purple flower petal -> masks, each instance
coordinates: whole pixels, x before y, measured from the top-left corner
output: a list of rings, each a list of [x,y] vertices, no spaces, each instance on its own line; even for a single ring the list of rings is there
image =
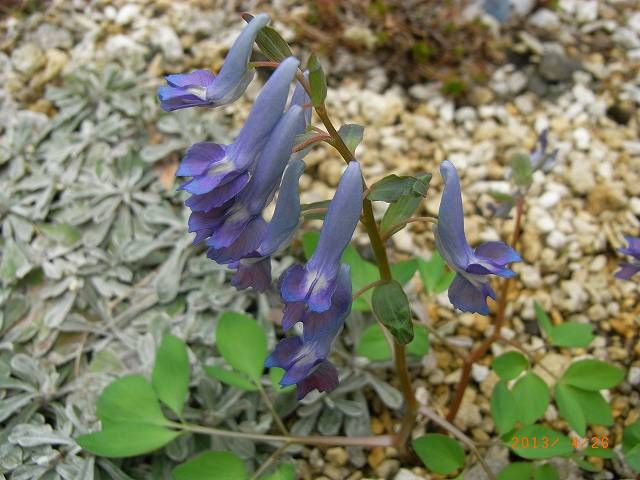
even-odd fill
[[[227,154],[239,168],[245,168],[252,163],[260,152],[269,135],[282,117],[289,93],[290,85],[296,74],[299,61],[293,57],[289,57],[279,65],[265,84],[257,97],[246,121],[233,144],[228,147]]]
[[[303,338],[305,343],[309,343],[313,342],[323,344],[326,352],[323,356],[327,356],[332,343],[342,327],[346,318],[351,311],[352,301],[352,286],[348,264],[343,264],[338,275],[336,289],[331,299],[331,307],[327,310],[323,312],[316,312],[310,311],[302,318],[303,326]]]
[[[229,264],[245,258],[254,252],[263,237],[266,227],[266,222],[260,217],[256,217],[250,222],[238,237],[231,245],[221,248],[209,248],[207,251],[207,256],[218,263],[223,264]],[[207,242],[208,246],[212,240],[211,238]]]
[[[296,160],[289,165],[286,170],[280,188],[273,216],[268,225],[265,237],[258,249],[258,253],[263,256],[270,255],[274,253],[289,243],[300,222],[300,200],[298,186],[298,182],[300,177],[304,171],[305,165],[301,160]]]
[[[306,306],[304,302],[296,302],[294,303],[285,303],[283,311],[282,328],[285,332],[302,320],[306,311]]]
[[[464,219],[460,185],[457,172],[451,161],[443,161],[440,170],[445,183],[440,205],[438,222],[434,227],[434,235],[437,247],[446,263],[456,270],[465,270],[471,260],[473,253],[467,242],[464,230]]]
[[[281,298],[286,302],[295,302],[302,301],[306,302],[310,311],[321,312],[328,310],[331,306],[331,299],[334,293],[342,255],[350,241],[360,216],[362,200],[362,179],[359,163],[351,161],[342,176],[333,199],[330,203],[320,234],[318,245],[313,255],[305,267],[295,265],[289,268],[282,276],[280,282]]]
[[[176,176],[195,176],[204,174],[208,168],[224,159],[225,155],[224,148],[220,145],[210,142],[198,142],[189,148],[176,173]]]
[[[450,286],[448,292],[448,296],[451,303],[458,309],[464,312],[470,312],[479,313],[483,315],[489,315],[489,310],[486,299],[488,295],[493,298],[495,294],[489,285],[488,288],[481,286],[474,286],[469,280],[458,272]]]
[[[199,243],[209,237],[222,222],[224,218],[224,208],[214,209],[207,212],[192,212],[188,221],[188,232],[197,232],[193,242],[194,245]]]
[[[298,336],[293,336],[291,337],[287,337],[278,342],[273,352],[269,355],[265,361],[265,368],[270,368],[277,367],[285,369],[289,368],[293,363],[302,347],[302,339]]]
[[[326,360],[316,366],[313,372],[301,381],[297,386],[296,398],[300,400],[313,390],[316,389],[320,392],[329,392],[335,389],[338,384],[338,373],[334,365]]]
[[[505,243],[500,241],[490,241],[482,244],[477,247],[474,252],[477,257],[479,257],[496,265],[505,265],[509,263],[518,262],[522,261],[522,260],[518,253],[511,247]]]
[[[640,237],[624,236],[629,246],[625,248],[620,248],[618,251],[621,253],[629,255],[638,260],[640,260]]]
[[[250,178],[249,173],[246,172],[241,174],[224,184],[219,186],[213,190],[204,194],[198,195],[193,195],[185,201],[185,205],[195,212],[205,212],[214,208],[220,207],[226,203],[240,192],[247,184]]]
[[[636,274],[640,271],[640,265],[628,263],[624,263],[620,265],[620,269],[614,275],[617,279],[629,280]]]
[[[239,290],[242,290],[251,287],[259,292],[263,292],[267,290],[271,284],[271,262],[270,257],[266,257],[257,261],[245,260],[240,261],[236,272],[231,279],[231,284]]]

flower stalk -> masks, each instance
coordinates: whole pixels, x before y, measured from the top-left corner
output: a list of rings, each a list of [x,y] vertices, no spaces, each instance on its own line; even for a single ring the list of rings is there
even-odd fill
[[[508,293],[513,278],[504,278],[500,293],[496,315],[496,320],[492,334],[487,338],[473,351],[464,359],[461,377],[457,385],[451,407],[446,417],[447,421],[452,422],[454,421],[460,408],[464,394],[470,381],[472,367],[474,363],[484,356],[494,342],[500,337],[501,331],[505,321],[505,315]],[[511,241],[511,246],[515,248],[519,240],[524,209],[524,197],[518,197],[516,205],[516,212],[514,226]]]
[[[417,402],[413,390],[407,364],[405,346],[394,339],[393,345],[394,351],[394,361],[405,403],[405,408],[399,432],[393,438],[393,445],[402,452],[407,452],[407,441],[415,424],[417,412]],[[390,265],[383,239],[373,213],[372,202],[365,197],[363,201],[363,212],[361,220],[367,232],[382,282],[388,282],[392,280]],[[332,123],[324,105],[315,108],[318,115],[332,139],[329,143],[338,151],[347,163],[354,160],[354,156],[342,139]],[[367,190],[366,183],[363,178],[364,189]]]

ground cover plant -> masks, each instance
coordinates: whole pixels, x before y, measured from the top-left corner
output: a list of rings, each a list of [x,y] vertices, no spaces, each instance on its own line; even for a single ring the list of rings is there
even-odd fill
[[[276,30],[268,26],[268,15],[244,15],[247,25],[233,45],[218,75],[204,69],[170,76],[157,95],[163,109],[170,111],[194,107],[216,108],[234,101],[243,93],[259,67],[274,70],[258,95],[243,128],[230,144],[198,142],[189,147],[175,175],[192,178],[179,187],[190,195],[184,202],[190,210],[188,229],[196,234],[194,243],[205,243],[207,258],[232,270],[231,284],[240,289],[252,288],[262,293],[272,287],[271,256],[290,244],[304,218],[322,218],[320,234],[306,233],[302,236],[307,263],[291,265],[281,273],[277,286],[283,306],[277,344],[269,350],[267,335],[254,318],[228,310],[218,319],[214,338],[225,364],[199,366],[226,387],[228,396],[257,395],[267,409],[262,415],[251,414],[235,428],[210,426],[193,406],[206,399],[191,396],[188,346],[173,335],[164,335],[157,351],[150,381],[141,375],[127,375],[110,384],[99,397],[96,413],[102,429],[77,438],[81,448],[106,458],[142,455],[179,440],[195,442],[197,454],[173,469],[172,478],[296,478],[292,465],[278,461],[301,445],[339,446],[360,448],[394,447],[406,462],[422,461],[428,470],[441,475],[460,474],[468,462],[477,461],[489,478],[559,478],[550,458],[567,457],[586,470],[594,469],[589,457],[614,458],[608,439],[592,427],[612,425],[611,409],[601,391],[617,387],[625,372],[615,365],[592,358],[575,359],[556,381],[553,391],[532,369],[535,358],[527,349],[502,337],[509,288],[516,276],[509,264],[522,261],[517,251],[522,220],[533,173],[552,169],[557,152],[549,150],[546,130],[542,132],[532,153],[514,156],[509,174],[514,192],[496,195],[495,216],[515,216],[511,245],[495,239],[472,248],[465,238],[462,194],[456,166],[446,159],[439,167],[444,186],[437,218],[412,216],[429,191],[430,173],[413,176],[390,175],[368,186],[355,154],[365,127],[349,123],[335,128],[325,105],[327,90],[325,73],[313,54],[303,65]],[[445,419],[425,405],[418,405],[412,386],[408,355],[423,355],[429,348],[429,328],[413,320],[412,307],[402,287],[418,270],[428,293],[447,290],[450,303],[460,311],[490,316],[489,298],[496,302],[492,334],[463,357],[463,369]],[[490,364],[500,378],[491,395],[491,413],[499,438],[521,459],[494,473],[473,441],[453,425],[475,365],[496,342],[506,342],[510,348]],[[321,141],[330,144],[347,163],[332,200],[301,206],[297,187],[306,153]],[[348,348],[342,350],[343,359],[333,360],[331,353],[352,310],[365,311],[370,322],[357,341],[356,352],[374,361],[392,359],[401,392],[350,365]],[[430,259],[414,258],[391,265],[384,242],[412,222],[432,222],[436,248]],[[548,343],[563,348],[586,348],[594,338],[589,325],[569,322],[554,325],[540,305],[536,304],[536,317]],[[369,435],[365,399],[359,389],[368,382],[388,407],[398,411],[397,430],[387,435]],[[628,247],[620,251],[633,257],[615,276],[630,281],[640,269],[640,239],[628,237]],[[631,469],[638,469],[638,421],[626,429],[622,456]],[[366,231],[375,263],[366,262],[349,243],[359,222]],[[540,421],[552,400],[575,436],[551,429]],[[427,433],[411,439],[418,412],[428,418]],[[389,204],[379,222],[373,215],[372,201]],[[299,420],[288,426],[287,416],[305,398]],[[250,61],[255,41],[267,61]],[[271,219],[263,219],[263,212],[278,192]],[[248,469],[246,459],[261,459]],[[312,111],[323,125],[313,125]],[[310,434],[315,425],[320,434]]]
[[[218,11],[195,3],[52,2],[11,13],[0,24],[5,37],[0,44],[0,220],[0,477],[9,479],[146,478],[160,479],[427,478],[635,478],[640,454],[637,278],[640,267],[635,172],[640,150],[629,135],[638,121],[631,115],[629,130],[604,123],[598,96],[588,111],[607,142],[625,152],[613,160],[594,135],[590,143],[600,179],[623,174],[630,205],[615,208],[617,183],[587,187],[591,160],[572,156],[585,137],[575,106],[546,122],[532,113],[517,116],[538,136],[513,134],[513,105],[472,108],[442,85],[414,85],[406,97],[429,99],[398,104],[398,84],[383,94],[368,84],[353,83],[342,42],[353,36],[351,7],[340,10],[340,34],[305,44],[316,27],[330,28],[333,1],[325,12],[266,6],[271,16]],[[402,36],[408,12],[398,7],[368,9],[364,2],[353,8],[368,11],[376,32]],[[543,225],[548,235],[532,236],[541,220],[575,218],[568,242],[566,221]],[[592,209],[605,212],[591,231],[576,227]],[[361,70],[377,56],[349,42]],[[506,136],[477,139],[495,117]],[[428,41],[465,37],[447,23],[445,37],[429,28]],[[440,121],[428,123],[434,114],[459,125],[456,133],[443,136]],[[406,44],[393,39],[384,48],[406,62]],[[455,153],[472,138],[487,155]],[[584,76],[576,75],[575,96],[585,95]],[[577,182],[566,177],[568,162],[577,166]],[[319,14],[306,31],[295,22]],[[504,2],[481,2],[493,14]],[[500,93],[499,71],[489,85]],[[536,287],[535,270],[543,273],[544,285]],[[600,35],[581,24],[581,36]],[[572,116],[568,134],[559,121]],[[180,34],[178,50],[168,24]],[[523,94],[514,104],[526,112]],[[429,68],[440,70],[436,52]],[[552,242],[559,256],[549,259]],[[564,291],[575,306],[565,307]],[[474,36],[486,28],[477,21]]]

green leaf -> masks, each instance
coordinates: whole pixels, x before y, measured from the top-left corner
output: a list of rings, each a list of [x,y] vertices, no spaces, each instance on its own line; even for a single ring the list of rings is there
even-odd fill
[[[516,424],[518,417],[518,410],[513,393],[509,390],[505,381],[499,381],[494,388],[491,397],[491,414],[497,430],[501,435],[513,429]]]
[[[276,30],[269,26],[264,26],[258,33],[256,37],[256,43],[263,54],[271,61],[279,62],[293,55],[291,50],[287,43]],[[247,23],[253,18],[253,16],[245,12],[242,16]]]
[[[356,147],[362,142],[364,130],[363,126],[356,124],[344,124],[339,128],[338,133],[345,144],[352,154],[355,155]]]
[[[418,267],[418,262],[415,258],[407,260],[401,261],[390,266],[392,275],[393,278],[403,285],[409,282],[415,273]]]
[[[172,472],[172,478],[175,480],[249,480],[249,475],[243,462],[235,455],[229,452],[219,451],[213,452],[205,452],[178,466]]]
[[[411,192],[414,186],[418,180],[412,176],[400,176],[392,174],[383,178],[371,186],[367,198],[372,201],[381,201],[391,203],[398,201],[401,196],[406,195]]]
[[[428,331],[423,325],[414,325],[414,336],[410,343],[407,346],[407,353],[418,357],[422,357],[428,353],[430,347]]]
[[[594,337],[592,330],[592,325],[574,322],[568,322],[553,327],[550,335],[553,345],[572,348],[585,348],[593,341]]]
[[[277,367],[273,367],[269,369],[269,374],[273,389],[277,393],[284,393],[292,391],[297,387],[295,385],[291,385],[284,387],[280,386],[279,382],[283,377],[285,373],[284,369]]]
[[[79,230],[71,225],[67,224],[45,223],[39,223],[38,228],[43,234],[55,241],[64,245],[69,246],[73,245],[79,241],[82,236]]]
[[[120,423],[118,424],[110,424],[105,428],[103,424],[103,431],[83,435],[77,438],[77,442],[83,449],[96,455],[107,457],[130,457],[144,454],[155,450],[167,444],[182,433],[160,426],[141,423]],[[139,412],[143,414],[143,407]]]
[[[357,344],[356,351],[358,355],[366,357],[373,361],[383,361],[391,358],[391,351],[383,331],[379,324],[376,322],[365,329]]]
[[[392,280],[387,283],[375,287],[372,296],[372,308],[374,313],[378,319],[389,331],[396,339],[400,343],[406,345],[413,339],[414,334],[410,307],[408,299],[401,286],[397,281]]]
[[[601,469],[597,467],[584,459],[578,458],[573,458],[573,460],[576,464],[577,465],[584,470],[591,472],[597,472]]]
[[[420,185],[417,189],[414,185],[412,191],[399,197],[397,201],[391,204],[387,209],[380,223],[380,231],[383,236],[387,236],[392,234],[399,230],[396,225],[401,223],[412,215],[418,207],[426,193],[431,178],[431,174],[421,174],[416,177]]]
[[[503,203],[507,202],[512,203],[514,203],[514,199],[513,195],[510,194],[497,191],[490,191],[488,192],[491,197],[498,202]]]
[[[559,474],[555,468],[550,464],[544,464],[536,469],[534,476],[534,480],[560,480]]]
[[[535,300],[534,305],[535,314],[540,327],[548,336],[552,336],[553,326],[550,319],[540,304]]]
[[[187,350],[185,344],[179,339],[171,335],[165,335],[163,338],[156,354],[155,363],[152,374],[152,385],[159,399],[164,403],[179,417],[181,416],[184,403],[188,397],[190,368]]]
[[[508,465],[500,472],[496,478],[496,480],[529,480],[533,477],[534,468],[533,464],[529,463],[521,462],[516,462]]]
[[[316,55],[314,53],[309,59],[307,64],[308,76],[310,87],[310,95],[312,103],[314,107],[321,107],[324,103],[327,93],[327,87],[325,75],[321,65]]]
[[[627,452],[631,450],[640,444],[640,418],[633,423],[625,428],[623,431],[623,452]]]
[[[597,445],[593,445],[590,440],[588,447],[580,453],[582,453],[588,457],[596,457],[601,458],[610,459],[614,457],[614,453],[612,447],[612,445],[608,445],[607,448],[601,445],[600,440],[603,437],[598,437],[599,439]]]
[[[32,267],[27,257],[20,246],[12,239],[7,239],[3,247],[2,261],[0,263],[0,277],[3,281],[3,285],[11,284],[16,280],[25,277]]]
[[[434,251],[428,262],[421,258],[417,258],[418,264],[418,268],[423,285],[428,294],[432,295],[440,293],[448,289],[455,276],[455,272],[448,271],[446,265],[439,252]]]
[[[528,366],[528,361],[526,357],[517,351],[509,351],[495,358],[492,362],[492,367],[499,377],[504,380],[512,380],[518,377]]]
[[[625,460],[630,467],[636,472],[640,473],[640,420],[636,420],[634,423],[626,427],[623,432],[623,451]]]
[[[378,323],[374,323],[365,329],[357,345],[356,352],[360,355],[368,358],[373,361],[382,361],[392,359],[391,351],[381,326]],[[423,325],[416,325],[414,331],[414,338],[407,346],[407,353],[420,357],[428,353],[429,347],[428,331]]]
[[[207,375],[228,385],[247,391],[255,391],[258,389],[256,385],[243,374],[216,366],[204,366],[203,369]]]
[[[444,475],[450,474],[464,466],[465,460],[465,453],[461,446],[454,440],[445,435],[439,434],[427,434],[413,441],[412,445],[417,455],[427,468],[436,473]]]
[[[530,459],[536,459],[549,458],[555,456],[569,456],[573,451],[573,445],[568,437],[540,425],[529,425],[515,432],[509,442],[510,448],[518,455],[523,458]]]
[[[573,362],[566,370],[561,379],[562,382],[585,390],[596,391],[615,387],[618,384],[624,379],[624,371],[617,367],[602,361],[593,359],[587,359]]]
[[[511,163],[512,169],[512,177],[515,184],[519,186],[529,186],[532,182],[532,169],[530,157],[529,155],[520,154],[514,156]]]
[[[574,394],[574,389],[570,386],[558,383],[555,388],[555,398],[560,414],[580,436],[584,436],[586,433],[586,419],[579,401]]]
[[[148,424],[148,425],[165,426],[167,421],[161,410],[160,405],[152,386],[142,375],[128,375],[113,382],[104,389],[97,402],[96,414],[103,424],[103,428],[107,425],[115,423]]]
[[[512,391],[518,410],[518,417],[522,423],[526,425],[531,424],[543,416],[548,406],[550,397],[548,387],[544,381],[536,374],[529,372],[519,379],[513,387]]]
[[[626,462],[635,472],[640,473],[640,443],[630,450],[625,453],[624,456]]]
[[[243,314],[229,311],[224,313],[218,321],[216,332],[216,344],[222,356],[232,368],[245,374],[255,382],[260,381],[264,367],[264,363],[268,354],[267,347],[267,338],[261,326],[252,318]]]
[[[588,391],[566,385],[571,391],[573,396],[579,403],[585,417],[587,425],[597,425],[608,426],[613,425],[614,421],[611,412],[611,408],[600,392],[596,391]]]
[[[273,473],[269,475],[263,477],[259,480],[296,480],[295,473],[295,467],[290,464],[286,463],[278,466],[277,470]]]

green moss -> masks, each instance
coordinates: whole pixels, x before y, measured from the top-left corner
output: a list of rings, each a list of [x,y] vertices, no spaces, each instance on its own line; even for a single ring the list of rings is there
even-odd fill
[[[434,48],[429,45],[426,41],[416,42],[412,47],[411,52],[413,57],[416,62],[421,63],[426,63],[434,56],[436,52]]]
[[[454,78],[446,81],[443,85],[441,90],[443,94],[456,98],[462,96],[466,91],[467,87],[464,81],[458,78]]]

